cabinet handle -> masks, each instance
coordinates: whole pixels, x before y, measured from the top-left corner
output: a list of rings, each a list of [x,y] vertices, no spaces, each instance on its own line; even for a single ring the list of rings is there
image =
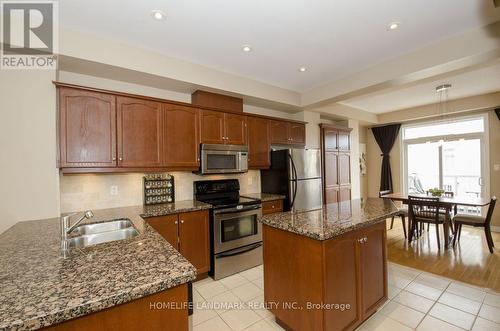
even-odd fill
[[[365,238],[359,238],[358,241],[361,245],[362,244],[364,243],[363,239]]]
[[[123,161],[123,158],[121,157],[120,156],[119,161]]]
[[[184,222],[184,220],[179,221],[181,222],[182,225]]]
[[[178,224],[178,221],[175,221],[174,224]]]
[[[116,157],[113,157],[112,160],[115,161],[116,161]]]
[[[276,208],[274,207],[276,206],[272,205],[272,209]]]
[[[368,238],[366,237],[362,238],[364,239],[364,243],[367,243],[368,242]]]

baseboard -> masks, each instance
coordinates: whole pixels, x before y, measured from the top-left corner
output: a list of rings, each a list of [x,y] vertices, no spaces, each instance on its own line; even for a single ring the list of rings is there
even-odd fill
[[[500,226],[491,226],[491,231],[494,232],[499,232],[500,234]]]

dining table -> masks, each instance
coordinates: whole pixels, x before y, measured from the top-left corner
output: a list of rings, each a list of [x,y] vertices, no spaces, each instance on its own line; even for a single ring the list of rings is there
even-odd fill
[[[457,211],[457,206],[478,207],[483,207],[489,205],[490,200],[482,197],[460,196],[440,196],[438,202],[441,208],[446,210],[446,218],[443,224],[444,230],[445,247],[448,248],[451,241],[453,237],[450,233],[450,229],[452,221],[450,217],[451,210]],[[409,199],[408,196],[410,195],[403,193],[391,193],[380,196],[381,198],[388,199],[401,202],[404,204],[408,204]],[[422,197],[432,197],[431,195],[423,194],[411,194],[411,196]],[[408,229],[412,228],[411,227],[411,220],[409,219],[410,225],[409,223]],[[411,241],[411,236],[409,235],[407,240]]]

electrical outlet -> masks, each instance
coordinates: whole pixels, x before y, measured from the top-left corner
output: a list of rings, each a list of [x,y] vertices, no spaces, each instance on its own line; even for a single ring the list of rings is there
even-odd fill
[[[116,185],[112,185],[110,189],[110,195],[114,196],[118,195],[118,186]]]

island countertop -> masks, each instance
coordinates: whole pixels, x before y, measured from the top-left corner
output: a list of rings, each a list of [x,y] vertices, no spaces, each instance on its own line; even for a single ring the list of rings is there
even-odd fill
[[[210,205],[194,201],[180,201],[175,203],[155,206],[139,206],[98,210],[94,211],[94,217],[83,224],[109,220],[126,218],[131,220],[140,234],[130,239],[100,244],[79,249],[72,247],[69,257],[63,258],[60,251],[59,218],[33,221],[19,222],[0,235],[0,329],[30,330],[45,327],[162,291],[194,280],[196,276],[196,269],[160,235],[141,218],[175,213],[207,209]]]
[[[334,203],[326,205],[321,209],[306,211],[294,211],[271,214],[263,216],[260,220],[263,224],[286,231],[305,236],[318,240],[327,240],[351,231],[356,230],[374,224],[394,215],[399,211],[392,201],[386,199],[374,198],[365,199],[349,200],[338,203]]]

